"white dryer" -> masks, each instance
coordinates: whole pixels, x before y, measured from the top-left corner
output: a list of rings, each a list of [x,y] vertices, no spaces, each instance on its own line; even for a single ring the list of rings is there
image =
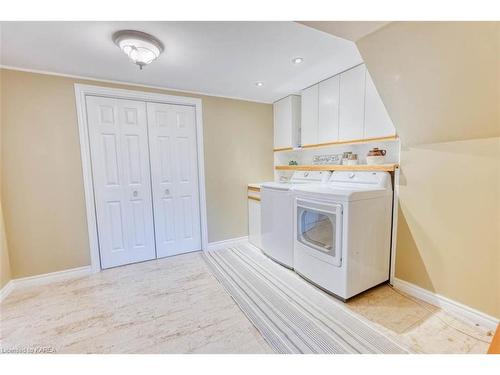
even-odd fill
[[[392,206],[392,187],[390,174],[386,172],[359,172],[340,171],[333,172],[328,183],[321,185],[301,186],[294,189],[294,270],[313,283],[344,301],[389,279]]]
[[[288,182],[269,182],[261,184],[261,243],[263,252],[268,256],[279,263],[289,268],[293,268],[293,198],[292,191],[296,186],[311,185],[326,183],[330,177],[331,173],[327,171],[295,171]]]

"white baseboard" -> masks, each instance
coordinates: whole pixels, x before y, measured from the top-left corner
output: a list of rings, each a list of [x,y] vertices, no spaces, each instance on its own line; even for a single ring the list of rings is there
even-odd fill
[[[10,280],[0,291],[0,302],[4,300],[14,289],[14,280]]]
[[[433,292],[429,291],[409,282],[396,278],[394,278],[393,286],[398,289],[412,296],[438,307],[456,317],[469,323],[476,324],[488,329],[494,330],[499,325],[499,319],[488,315],[482,312]]]
[[[91,265],[82,267],[59,271],[45,274],[38,275],[10,280],[0,291],[0,302],[4,300],[14,289],[27,288],[25,287],[37,286],[84,276],[93,274]],[[248,236],[241,237],[214,242],[209,243],[207,250],[211,250],[223,247],[229,246],[248,241]]]
[[[394,278],[394,287],[410,295],[441,308],[460,319],[490,329],[494,330],[499,323],[499,319],[488,315],[482,312],[438,294],[422,288],[416,285],[400,279]],[[28,277],[10,280],[0,291],[0,303],[15,289],[48,284],[51,283],[89,275],[92,273],[91,265],[87,266],[60,271]],[[248,241],[248,235],[243,237],[235,238],[209,243],[207,250],[212,250],[223,247],[234,245]]]
[[[248,236],[242,236],[244,237],[233,238],[221,241],[214,242],[210,242],[208,245],[207,250],[213,250],[218,248],[225,247],[238,244],[244,242],[248,241]]]
[[[2,301],[15,289],[44,285],[52,283],[85,276],[92,273],[91,265],[82,267],[59,271],[50,273],[15,279],[10,280],[2,289],[0,292],[0,302]]]

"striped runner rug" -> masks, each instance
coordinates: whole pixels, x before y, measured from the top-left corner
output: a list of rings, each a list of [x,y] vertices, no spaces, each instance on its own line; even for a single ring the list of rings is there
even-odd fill
[[[326,294],[305,281],[293,272],[273,262],[252,245],[245,243],[205,252],[204,256],[215,276],[274,350],[279,353],[407,353],[408,351],[386,336],[371,327],[368,322],[354,314],[341,302]]]

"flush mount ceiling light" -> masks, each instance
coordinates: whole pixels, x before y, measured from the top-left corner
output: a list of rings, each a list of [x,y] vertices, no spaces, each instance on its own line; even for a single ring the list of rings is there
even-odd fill
[[[264,83],[260,81],[259,81],[254,84],[258,87],[260,87],[264,86]]]
[[[301,57],[296,57],[292,59],[292,63],[295,64],[299,64],[303,62],[305,60]]]
[[[113,34],[113,41],[130,59],[133,62],[139,66],[142,71],[142,67],[149,64],[158,58],[164,49],[163,44],[158,39],[151,35],[143,32],[132,30],[122,30]]]

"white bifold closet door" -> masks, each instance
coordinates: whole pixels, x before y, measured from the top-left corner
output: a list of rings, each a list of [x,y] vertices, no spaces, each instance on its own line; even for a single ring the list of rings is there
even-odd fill
[[[148,143],[146,102],[89,96],[86,100],[90,142],[97,222],[101,264],[101,268],[107,268],[156,258],[155,251]]]
[[[201,233],[199,195],[195,107],[189,106],[164,104],[147,102],[147,110],[152,184],[156,245],[157,257],[163,257],[201,249]]]

